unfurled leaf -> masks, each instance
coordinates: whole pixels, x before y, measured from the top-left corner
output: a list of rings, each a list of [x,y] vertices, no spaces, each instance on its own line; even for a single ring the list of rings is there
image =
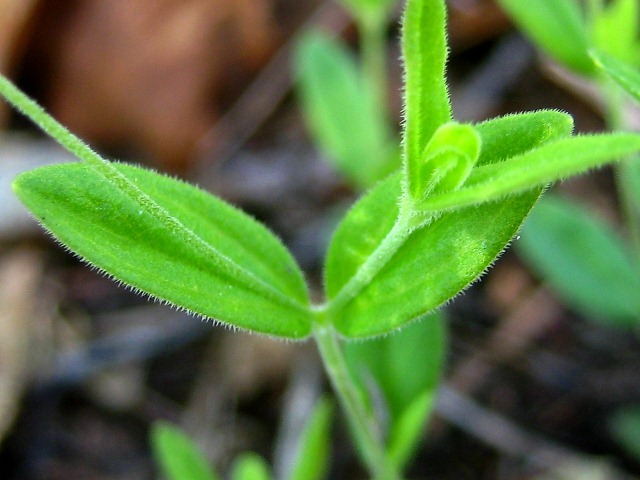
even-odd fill
[[[333,403],[327,399],[321,399],[316,405],[313,412],[306,425],[299,441],[295,459],[290,473],[287,477],[288,480],[322,480],[327,474],[329,465],[331,441],[331,423],[334,411]]]
[[[412,232],[387,265],[373,276],[362,290],[344,301],[344,306],[333,312],[332,320],[340,333],[347,337],[368,337],[388,332],[428,313],[456,295],[470,284],[491,264],[512,238],[539,195],[540,189],[501,200],[445,214],[428,226]],[[345,294],[342,290],[376,251],[393,227],[399,214],[399,200],[401,192],[401,180],[398,174],[382,182],[356,204],[339,226],[330,245],[326,263],[325,283],[329,304]],[[481,123],[475,127],[488,154],[481,153],[478,164],[488,166],[524,152],[541,144],[570,133],[572,126],[566,115],[555,112],[540,112],[524,115],[515,115]],[[510,125],[518,135],[508,142],[502,136]],[[536,128],[528,128],[536,119],[541,124]]]
[[[166,422],[158,421],[151,428],[151,444],[155,459],[163,474],[167,480],[219,480],[218,476],[214,474],[205,457],[192,440],[180,429]]]
[[[419,205],[421,210],[434,212],[444,211],[491,201],[538,187],[579,174],[623,158],[640,150],[640,135],[632,133],[612,133],[614,134],[585,135],[562,139],[548,143],[502,162],[475,168],[469,176],[463,187],[457,190],[431,196]]]
[[[628,63],[619,60],[611,55],[601,51],[591,50],[590,52],[596,65],[600,68],[610,77],[638,101],[640,102],[640,70]]]
[[[175,231],[158,221],[157,216],[85,164],[65,164],[37,169],[20,175],[14,182],[15,193],[36,217],[56,238],[86,261],[136,289],[201,315],[244,329],[287,338],[305,338],[311,329],[311,318],[305,283],[298,267],[283,245],[265,228],[243,213],[218,199],[186,183],[142,169],[120,164],[114,166],[120,174],[146,195],[194,240],[188,243]]]
[[[352,375],[359,386],[364,397],[369,399],[369,403],[381,431],[386,431],[387,441],[387,451],[400,470],[406,464],[417,445],[426,423],[440,378],[443,366],[446,341],[444,331],[444,320],[441,314],[436,313],[409,325],[390,335],[362,342],[345,342],[345,354]]]
[[[580,73],[591,75],[594,71],[593,63],[589,57],[587,52],[590,46],[585,22],[578,1],[572,0],[498,0],[499,4],[507,11],[517,24],[534,42],[538,46],[554,59],[567,67]]]
[[[235,459],[231,469],[230,480],[270,480],[273,478],[268,465],[266,463],[263,458],[256,454],[252,453],[244,453]]]
[[[414,202],[419,202],[429,195],[455,190],[461,186],[470,174],[480,154],[480,137],[471,125],[460,124],[452,122],[445,124],[438,128],[426,146],[419,163],[409,164],[408,175],[409,190]]]
[[[400,166],[400,160],[397,145],[389,130],[384,107],[378,104],[370,82],[363,77],[353,57],[342,44],[319,33],[307,33],[300,41],[296,54],[296,69],[299,80],[300,99],[308,126],[316,143],[335,165],[337,169],[359,188],[367,188]]]
[[[439,127],[451,120],[451,107],[444,73],[447,57],[445,30],[446,15],[444,1],[409,1],[404,16],[402,46],[405,71],[405,110],[404,143],[405,168],[409,172],[417,171],[425,148],[430,139]],[[411,173],[407,175],[411,179]]]
[[[637,327],[640,323],[640,272],[622,239],[607,225],[575,203],[549,195],[534,209],[524,227],[517,247],[532,269],[548,282],[567,304],[588,317],[618,326]]]

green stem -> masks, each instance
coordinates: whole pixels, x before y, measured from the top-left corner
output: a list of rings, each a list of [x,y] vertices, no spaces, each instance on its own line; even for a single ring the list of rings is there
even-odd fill
[[[412,224],[412,217],[410,213],[405,214],[401,213],[395,224],[373,253],[369,256],[356,272],[342,288],[337,295],[324,306],[319,308],[331,317],[341,310],[367,286],[398,250],[405,242],[409,235],[415,228]]]
[[[399,480],[401,477],[394,464],[389,460],[383,444],[374,422],[368,413],[362,397],[356,387],[349,373],[343,353],[336,333],[332,326],[328,324],[321,311],[317,313],[319,317],[314,329],[314,335],[325,369],[329,376],[333,388],[341,404],[355,438],[357,447],[362,458],[374,480]]]

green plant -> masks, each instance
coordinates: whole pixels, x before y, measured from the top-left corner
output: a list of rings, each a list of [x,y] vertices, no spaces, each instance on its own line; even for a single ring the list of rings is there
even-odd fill
[[[314,142],[357,190],[370,188],[401,166],[399,141],[392,131],[386,107],[386,48],[385,35],[388,13],[396,0],[349,0],[341,2],[352,13],[360,35],[360,63],[344,43],[320,32],[306,32],[299,41],[294,64],[301,106]],[[436,392],[445,352],[444,315],[439,311],[420,322],[416,322],[392,336],[385,336],[369,342],[345,344],[345,353],[350,373],[372,409],[371,400],[384,398],[383,411],[375,412],[378,419],[388,419],[385,426],[389,456],[399,471],[406,464],[417,447]],[[415,370],[414,365],[424,365]]]
[[[308,127],[316,144],[339,172],[358,189],[367,189],[401,166],[399,143],[391,127],[387,110],[387,94],[385,32],[389,11],[396,0],[342,0],[342,4],[351,12],[358,27],[361,47],[360,63],[351,53],[344,43],[318,31],[306,32],[299,40],[296,51],[294,66],[297,79],[300,104]]]
[[[158,421],[153,424],[151,431],[151,444],[153,453],[163,475],[168,480],[217,480],[221,478],[212,470],[203,454],[192,440],[178,427],[163,421]],[[324,477],[328,466],[328,456],[333,405],[326,399],[321,399],[316,405],[298,441],[298,450],[288,472],[287,480],[319,480]],[[243,453],[235,459],[230,469],[229,477],[233,480],[271,480],[273,476],[265,460],[255,453]]]
[[[387,425],[371,395],[366,377],[358,377],[360,366],[346,360],[344,342],[387,335],[427,319],[427,314],[459,294],[485,271],[508,244],[548,183],[594,168],[640,150],[640,135],[629,133],[572,136],[572,117],[556,111],[542,111],[497,118],[473,125],[453,121],[444,74],[446,61],[445,8],[443,0],[408,0],[404,14],[402,44],[406,80],[402,167],[372,188],[353,207],[339,225],[330,244],[324,271],[326,301],[313,306],[302,273],[284,246],[262,226],[238,210],[188,184],[130,165],[106,162],[2,77],[0,93],[82,161],[41,168],[19,175],[13,183],[17,195],[49,232],[83,259],[129,286],[162,300],[233,327],[290,340],[314,339],[350,427],[361,459],[374,479],[399,479],[417,437],[415,421],[421,418],[421,404],[412,382],[394,382],[396,376],[410,376],[403,359],[387,355],[382,366],[368,365],[382,392],[393,393],[386,400],[394,414],[387,416],[396,425]],[[366,352],[355,352],[355,358],[366,358]]]
[[[612,327],[636,330],[640,324],[640,186],[640,160],[631,156],[615,166],[619,200],[626,229],[616,229],[574,201],[550,195],[541,202],[526,223],[518,249],[531,268],[550,284],[566,304],[586,317]],[[572,72],[592,82],[601,94],[608,127],[613,130],[626,127],[628,122],[625,107],[630,95],[640,102],[640,3],[636,0],[616,0],[606,3],[601,0],[589,1],[583,11],[579,2],[562,0],[534,0],[526,2],[514,0],[499,1],[538,47]],[[638,406],[613,414],[611,422],[613,432],[628,449],[637,456],[640,433],[638,429]]]

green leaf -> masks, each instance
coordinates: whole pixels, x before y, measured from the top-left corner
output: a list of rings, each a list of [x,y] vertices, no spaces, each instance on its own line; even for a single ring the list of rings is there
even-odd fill
[[[445,68],[447,57],[447,51],[445,31],[446,15],[444,1],[409,0],[406,7],[403,24],[402,47],[405,71],[405,94],[404,161],[408,179],[412,177],[411,173],[418,170],[425,148],[431,137],[440,126],[451,120],[451,109],[445,77]]]
[[[475,168],[469,176],[464,186],[457,190],[431,196],[419,204],[420,210],[437,212],[475,205],[499,199],[576,175],[618,160],[640,150],[640,135],[631,133],[614,133],[597,135],[583,135],[554,141],[502,162]]]
[[[299,43],[294,60],[299,84],[299,95],[308,127],[316,143],[334,164],[337,169],[359,188],[367,188],[400,166],[400,161],[396,143],[392,138],[385,116],[385,109],[378,105],[371,84],[361,74],[352,56],[342,44],[319,33],[304,34]]]
[[[352,375],[376,415],[380,431],[388,430],[388,451],[400,471],[407,462],[414,451],[426,424],[426,419],[431,409],[433,397],[439,383],[444,362],[445,344],[445,329],[443,315],[436,313],[413,323],[390,335],[362,342],[349,342],[344,345],[346,358]]]
[[[612,431],[619,443],[632,455],[640,462],[640,405],[634,405],[617,411],[610,419],[609,423]]]
[[[590,2],[595,7],[591,13],[590,31],[593,45],[620,60],[636,66],[640,60],[638,38],[638,31],[640,23],[640,14],[638,0],[615,0],[605,4],[601,2]]]
[[[169,480],[218,480],[218,476],[214,474],[202,453],[190,438],[180,429],[166,422],[158,421],[153,424],[151,430],[151,444],[154,456],[164,476]]]
[[[554,110],[539,110],[525,113],[505,115],[479,123],[476,128],[481,130],[482,147],[477,164],[479,166],[497,163],[521,154],[535,147],[570,135],[573,129],[573,120],[571,116],[565,113]]]
[[[324,479],[327,473],[330,455],[331,433],[331,423],[334,411],[333,403],[329,400],[325,398],[318,401],[311,416],[306,425],[302,434],[290,474],[287,476],[288,480],[319,480]]]
[[[409,166],[408,176],[409,190],[414,202],[419,202],[429,195],[455,190],[463,184],[471,172],[478,158],[480,151],[480,138],[472,126],[451,122],[443,125],[437,129],[425,148],[420,163]]]
[[[416,396],[426,389],[434,389],[438,384],[444,359],[445,345],[445,332],[444,319],[441,313],[435,313],[427,317],[412,323],[389,335],[364,341],[345,342],[344,346],[346,359],[353,376],[364,391],[369,390],[370,380],[375,380],[377,386],[383,394],[390,414],[396,419],[410,404]]]
[[[270,480],[273,478],[270,471],[269,467],[262,457],[254,453],[243,453],[235,459],[235,460],[231,468],[230,480]]]
[[[338,331],[346,337],[368,337],[388,332],[431,311],[456,295],[470,284],[493,262],[515,233],[538,196],[538,190],[476,207],[445,214],[431,224],[412,233],[388,264],[377,273],[358,294],[332,315],[332,320]],[[356,204],[338,227],[330,244],[325,269],[325,284],[330,307],[331,303],[374,253],[392,229],[399,214],[399,201],[401,190],[401,180],[399,173],[382,182]],[[515,115],[481,123],[476,128],[491,157],[481,153],[477,165],[487,165],[520,153],[557,137],[570,134],[571,124],[565,115],[554,112],[540,112],[524,115]],[[519,136],[510,141],[503,135],[510,125]],[[536,120],[540,125],[536,128],[528,129]],[[504,142],[504,151],[499,149],[500,142]]]
[[[590,46],[586,27],[578,1],[572,0],[498,0],[499,4],[504,8],[522,30],[532,39],[535,44],[558,62],[579,73],[590,75],[594,73],[593,64],[587,53]]]
[[[182,229],[190,234],[195,242],[188,243],[172,229],[158,221],[157,216],[85,164],[64,164],[40,168],[20,175],[14,182],[15,193],[36,217],[56,238],[86,261],[136,289],[201,315],[244,329],[276,336],[296,339],[306,337],[310,333],[311,317],[306,288],[301,272],[287,250],[268,230],[243,213],[218,199],[190,185],[150,171],[121,164],[115,164],[118,173],[147,196]]]
[[[523,229],[520,240],[517,244],[518,250],[533,270],[552,286],[566,303],[588,317],[621,327],[637,327],[640,322],[640,275],[621,238],[607,225],[575,203],[549,195],[534,209]]]
[[[590,53],[596,65],[638,101],[640,102],[640,71],[626,62],[621,61],[603,51],[591,50]]]
[[[457,295],[481,275],[505,247],[538,197],[539,190],[503,201],[485,204],[478,208],[462,209],[444,215],[429,225],[413,232],[391,259],[359,293],[334,315],[333,322],[337,330],[347,338],[375,336],[389,332],[428,313]],[[341,275],[333,268],[336,263],[345,263],[340,269],[343,273],[357,265],[346,263],[356,257],[367,258],[367,252],[359,249],[368,244],[377,244],[375,235],[383,232],[378,223],[399,215],[398,205],[401,189],[399,176],[393,176],[357,203],[338,230],[330,247],[327,265],[327,289],[330,294],[337,292]],[[334,257],[342,257],[342,262]]]
[[[419,445],[419,442],[424,432],[426,421],[429,414],[433,409],[436,392],[433,390],[424,390],[414,397],[412,401],[393,424],[389,436],[387,452],[392,462],[400,469],[407,465]]]

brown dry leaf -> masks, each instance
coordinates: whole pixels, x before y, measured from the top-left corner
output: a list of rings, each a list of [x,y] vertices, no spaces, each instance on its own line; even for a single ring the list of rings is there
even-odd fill
[[[486,41],[499,35],[509,28],[510,24],[508,18],[495,2],[490,0],[448,0],[449,10],[449,33],[451,46],[455,50],[463,50]]]
[[[34,357],[31,347],[33,323],[38,316],[38,304],[35,300],[38,296],[37,286],[41,275],[42,261],[34,251],[24,249],[5,255],[0,261],[0,439],[6,434],[16,415],[20,399],[34,361]]]
[[[32,17],[33,8],[36,4],[36,0],[0,0],[0,71],[4,74],[10,74],[14,66],[19,60],[26,40],[26,36],[25,32],[28,21]],[[0,106],[0,127],[4,125],[7,113],[7,105],[3,103]]]
[[[248,80],[250,74],[263,65],[276,48],[279,35],[270,11],[270,0],[86,0],[58,1],[41,2],[37,29],[39,36],[31,43],[24,74],[30,83],[37,83],[33,90],[42,92],[42,101],[61,122],[93,144],[149,157],[163,169],[182,171],[198,140],[212,127],[220,111]]]

